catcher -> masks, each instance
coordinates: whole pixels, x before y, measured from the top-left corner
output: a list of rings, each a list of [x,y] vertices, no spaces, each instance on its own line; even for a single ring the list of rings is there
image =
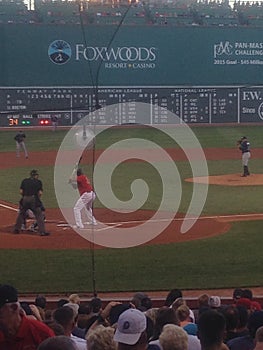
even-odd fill
[[[31,209],[28,209],[23,215],[23,223],[21,226],[21,231],[25,231],[27,230],[33,232],[37,232],[38,230],[38,224],[35,216]],[[42,202],[43,201],[39,201],[41,202],[41,206],[40,206],[42,213],[44,221],[45,221],[46,218],[45,213],[45,208]],[[28,218],[30,220],[34,220],[32,224],[27,228],[27,222]],[[22,210],[22,198],[19,202],[19,211]]]

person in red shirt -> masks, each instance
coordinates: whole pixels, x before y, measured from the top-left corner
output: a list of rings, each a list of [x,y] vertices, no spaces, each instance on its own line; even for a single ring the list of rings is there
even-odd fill
[[[80,197],[75,204],[73,209],[74,213],[75,220],[77,228],[79,228],[83,229],[84,227],[83,222],[82,224],[81,210],[85,208],[89,220],[89,224],[96,225],[97,225],[96,219],[93,215],[93,211],[92,209],[93,203],[96,197],[95,193],[94,193],[92,185],[91,185],[89,180],[86,175],[83,174],[82,169],[78,169],[77,172],[77,179],[76,177],[78,192],[79,190]]]
[[[23,312],[18,301],[18,296],[17,291],[13,286],[7,285],[1,285],[0,288],[0,350],[36,350],[39,344],[44,340],[55,335],[53,331],[43,323],[39,321],[26,317]]]

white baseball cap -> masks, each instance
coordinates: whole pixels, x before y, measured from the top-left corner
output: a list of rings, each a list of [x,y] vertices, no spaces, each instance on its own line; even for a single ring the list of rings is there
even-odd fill
[[[136,309],[128,309],[122,313],[119,317],[117,324],[117,328],[113,338],[117,342],[130,345],[133,345],[137,343],[141,335],[146,329],[146,317],[144,313]]]

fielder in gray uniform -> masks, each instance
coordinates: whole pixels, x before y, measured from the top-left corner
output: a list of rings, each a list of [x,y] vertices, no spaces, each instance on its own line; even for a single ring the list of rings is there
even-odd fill
[[[28,154],[25,143],[26,134],[21,131],[19,131],[14,138],[14,139],[16,142],[16,156],[19,157],[20,157],[20,150],[23,150],[25,155],[25,158],[28,158]]]
[[[240,149],[242,153],[242,157],[243,173],[241,176],[244,177],[251,175],[250,174],[248,167],[248,163],[251,156],[250,148],[250,144],[246,136],[244,136],[238,141],[239,149]]]

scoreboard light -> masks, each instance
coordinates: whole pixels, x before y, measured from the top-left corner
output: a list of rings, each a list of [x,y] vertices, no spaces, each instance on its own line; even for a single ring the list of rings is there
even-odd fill
[[[22,120],[21,124],[22,122],[22,125],[27,126],[27,125],[31,125],[31,121],[29,120]]]
[[[50,125],[50,120],[48,119],[43,119],[41,120],[40,121],[40,125],[45,126]]]

